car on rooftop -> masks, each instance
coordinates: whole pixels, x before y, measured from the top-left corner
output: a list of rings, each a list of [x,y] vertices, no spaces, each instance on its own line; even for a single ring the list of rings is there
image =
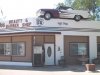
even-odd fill
[[[60,7],[62,6],[58,7],[55,9],[39,9],[37,12],[37,16],[45,19],[46,20],[50,20],[51,18],[55,18],[68,19],[74,19],[76,21],[80,21],[82,19],[88,19],[90,14],[89,13],[88,11],[84,10],[75,10],[70,7]]]

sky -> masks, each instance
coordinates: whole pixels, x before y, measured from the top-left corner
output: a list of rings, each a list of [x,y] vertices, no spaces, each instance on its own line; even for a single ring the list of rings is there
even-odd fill
[[[55,8],[58,3],[60,2],[64,2],[64,0],[0,0],[0,9],[2,9],[3,13],[4,16],[2,17],[6,17],[4,18],[8,20],[9,19],[16,19],[30,17],[35,17],[36,15],[36,11],[42,8]]]

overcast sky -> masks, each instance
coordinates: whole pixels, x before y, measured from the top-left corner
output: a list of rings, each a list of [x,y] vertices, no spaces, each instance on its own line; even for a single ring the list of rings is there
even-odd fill
[[[63,2],[65,0],[0,0],[0,7],[3,11],[3,14],[8,17],[6,19],[23,18],[28,17],[34,17],[37,10],[41,8],[55,8],[56,6],[59,2]]]

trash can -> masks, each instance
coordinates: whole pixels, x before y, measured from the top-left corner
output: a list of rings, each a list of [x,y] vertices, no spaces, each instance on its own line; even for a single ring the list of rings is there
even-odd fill
[[[95,71],[95,64],[85,64],[87,72],[88,71]]]

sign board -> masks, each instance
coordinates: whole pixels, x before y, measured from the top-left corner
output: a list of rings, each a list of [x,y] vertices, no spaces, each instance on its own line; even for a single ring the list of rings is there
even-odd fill
[[[34,51],[34,54],[42,54],[42,46],[34,46],[33,50],[34,49],[33,53]]]
[[[0,23],[0,28],[10,28],[23,27],[29,27],[36,24],[35,23],[33,20],[32,18],[25,18],[27,19],[22,19],[10,20]],[[34,23],[33,25],[33,21]]]
[[[0,29],[7,28],[16,28],[25,27],[36,26],[40,27],[44,26],[51,27],[59,27],[66,26],[69,24],[67,22],[59,20],[60,21],[56,20],[51,20],[53,21],[49,20],[50,21],[45,20],[42,18],[27,18],[23,19],[20,19],[10,20],[2,22],[0,22]]]

